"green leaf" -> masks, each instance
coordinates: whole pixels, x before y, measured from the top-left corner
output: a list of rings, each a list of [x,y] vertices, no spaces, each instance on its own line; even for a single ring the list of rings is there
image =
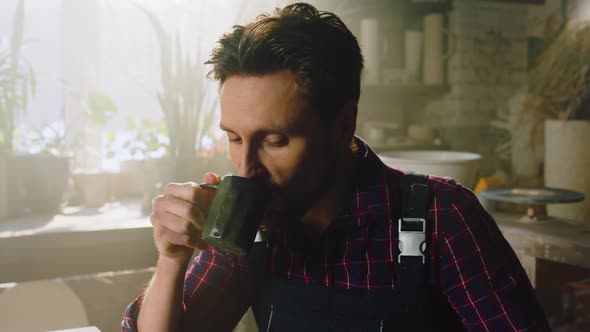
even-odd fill
[[[0,52],[0,132],[3,137],[3,149],[11,152],[14,138],[14,120],[18,112],[25,112],[29,101],[29,97],[34,95],[36,88],[35,74],[31,65],[26,62],[21,56],[21,51],[22,47],[25,22],[25,11],[24,0],[19,0],[13,16],[11,42],[8,50]]]
[[[158,127],[158,133],[168,135],[168,142],[166,146],[168,155],[177,156],[182,154],[195,155],[195,142],[200,140],[202,136],[210,130],[213,115],[203,114],[208,112],[209,107],[204,105],[207,95],[210,91],[206,88],[204,67],[199,48],[192,55],[189,48],[183,45],[178,34],[166,32],[159,19],[152,13],[140,6],[136,5],[148,18],[158,39],[160,48],[160,60],[161,88],[154,96],[164,115],[164,125],[162,130]]]
[[[24,0],[20,0],[17,5],[17,7],[14,14],[12,31],[11,42],[12,64],[13,71],[17,68],[19,61],[20,57],[20,53],[22,45],[23,37],[25,15]]]
[[[97,91],[93,91],[88,94],[86,102],[87,106],[87,110],[90,120],[97,124],[102,126],[106,124],[118,110],[117,106],[113,100],[108,96]]]
[[[114,131],[111,130],[106,133],[107,140],[110,142],[114,142],[116,138],[116,135]]]

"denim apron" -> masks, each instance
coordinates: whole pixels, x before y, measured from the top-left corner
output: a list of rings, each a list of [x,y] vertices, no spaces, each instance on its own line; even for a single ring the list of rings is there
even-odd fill
[[[346,289],[339,287],[328,287],[317,284],[307,284],[299,280],[288,280],[265,273],[258,281],[261,285],[252,306],[257,323],[260,332],[300,332],[329,331],[348,332],[423,331],[462,331],[459,321],[445,297],[437,290],[432,289],[427,281],[426,241],[430,233],[426,219],[429,189],[426,177],[415,175],[404,175],[401,180],[401,188],[404,199],[402,217],[398,223],[401,241],[398,273],[399,285],[394,289],[365,290],[361,289]],[[265,261],[268,252],[265,243],[256,243],[249,255]],[[422,243],[416,240],[421,232]]]
[[[357,289],[351,290],[304,284],[300,282],[284,280],[273,280],[261,293],[252,307],[260,332],[322,331],[361,332],[408,331],[461,331],[457,321],[451,319],[455,315],[444,302],[438,301],[441,305],[433,311],[433,303],[437,302],[427,287],[403,291],[394,289],[373,291],[371,292]]]

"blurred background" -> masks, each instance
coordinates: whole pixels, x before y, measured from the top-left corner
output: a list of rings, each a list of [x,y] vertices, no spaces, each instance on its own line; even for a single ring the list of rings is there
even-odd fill
[[[0,329],[7,331],[44,331],[95,325],[100,331],[117,331],[126,305],[139,294],[150,277],[157,257],[148,218],[152,201],[164,184],[173,181],[201,181],[204,172],[233,173],[223,133],[218,129],[219,111],[217,83],[205,77],[210,68],[204,65],[218,38],[234,26],[295,1],[248,0],[1,0],[0,5]],[[319,0],[308,2],[339,15],[359,40],[365,60],[357,132],[392,167],[454,178],[474,191],[492,214],[522,262],[554,327],[564,331],[590,330],[590,275],[590,202],[579,198],[590,194],[590,158],[586,145],[590,138],[590,2],[582,0]],[[247,315],[237,330],[256,331],[251,317]]]

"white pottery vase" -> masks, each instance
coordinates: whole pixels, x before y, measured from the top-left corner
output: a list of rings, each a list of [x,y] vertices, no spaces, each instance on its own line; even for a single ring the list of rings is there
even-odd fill
[[[574,190],[586,194],[586,199],[579,203],[557,204],[548,204],[547,211],[549,216],[565,218],[578,223],[590,223],[590,155],[588,147],[590,140],[590,121],[580,120],[545,120],[545,164],[544,169],[546,186]]]

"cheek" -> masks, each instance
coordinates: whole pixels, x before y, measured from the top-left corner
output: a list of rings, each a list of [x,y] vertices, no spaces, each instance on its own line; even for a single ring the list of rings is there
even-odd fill
[[[303,144],[295,144],[288,149],[278,151],[266,152],[263,162],[267,170],[270,174],[273,182],[280,186],[298,186],[302,185],[313,170],[313,166],[310,160],[309,149],[305,147],[308,145],[301,143]]]
[[[293,151],[289,151],[273,151],[264,153],[261,159],[262,163],[266,169],[274,183],[280,186],[290,182],[290,181],[296,172],[299,162],[299,154]]]
[[[233,144],[229,143],[228,151],[229,153],[229,157],[234,164],[235,166],[239,166],[240,159],[239,151]]]
[[[229,153],[230,158],[235,168],[239,170],[241,161],[241,159],[239,155],[239,150],[234,147],[233,144],[229,143],[228,151]]]

